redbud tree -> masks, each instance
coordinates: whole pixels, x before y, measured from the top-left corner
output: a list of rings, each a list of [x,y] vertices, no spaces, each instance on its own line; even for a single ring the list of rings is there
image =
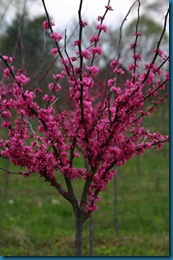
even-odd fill
[[[145,150],[155,148],[160,149],[169,137],[157,132],[152,132],[144,126],[143,119],[153,113],[157,108],[168,96],[164,90],[169,80],[169,72],[162,69],[169,59],[166,53],[160,48],[162,39],[166,30],[166,25],[168,17],[168,12],[166,13],[162,32],[157,44],[151,51],[151,61],[147,64],[143,64],[142,53],[138,53],[138,39],[142,36],[138,28],[140,20],[140,0],[136,0],[138,17],[132,36],[132,41],[129,46],[129,52],[131,52],[131,63],[126,66],[129,76],[124,85],[120,87],[117,83],[117,78],[123,76],[124,71],[120,61],[122,31],[120,30],[120,39],[116,57],[108,64],[113,76],[104,82],[98,80],[99,70],[98,61],[103,52],[101,36],[108,30],[105,22],[105,18],[108,12],[113,11],[109,0],[102,16],[98,16],[97,23],[88,41],[88,47],[84,49],[83,38],[88,22],[83,19],[82,14],[83,0],[80,0],[78,14],[78,37],[70,44],[74,51],[69,52],[67,46],[67,32],[63,35],[53,29],[55,24],[50,18],[44,0],[42,2],[47,19],[42,23],[43,30],[47,31],[55,46],[50,51],[50,55],[56,56],[61,64],[61,71],[53,74],[49,83],[45,85],[46,93],[37,84],[31,88],[29,85],[32,75],[28,75],[24,68],[16,68],[13,64],[13,58],[5,54],[0,54],[1,62],[1,68],[3,72],[4,85],[0,93],[0,114],[1,126],[7,133],[6,137],[0,137],[0,157],[7,159],[11,163],[20,167],[17,173],[26,177],[36,173],[53,186],[62,197],[70,203],[74,212],[75,226],[75,252],[78,256],[82,255],[82,236],[83,224],[98,207],[97,205],[101,198],[100,194],[116,174],[116,168],[122,166],[135,155],[143,155]],[[59,106],[59,94],[68,83],[68,94],[65,98],[66,106]],[[83,178],[80,200],[76,196],[74,189],[74,179],[78,180],[80,185]],[[85,166],[81,168],[75,166],[74,162],[76,158],[83,158]],[[64,185],[60,181],[60,176],[64,177]],[[42,98],[42,103],[37,101],[38,96]]]

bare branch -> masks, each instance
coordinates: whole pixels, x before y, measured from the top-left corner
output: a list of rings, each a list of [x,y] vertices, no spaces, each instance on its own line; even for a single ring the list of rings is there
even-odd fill
[[[155,54],[151,63],[151,65],[154,64],[158,55],[159,50],[161,42],[163,38],[166,31],[167,22],[169,13],[169,7],[165,16],[163,28],[161,35],[158,41]],[[150,68],[149,67],[145,77],[142,82],[142,84],[145,82],[150,72]]]

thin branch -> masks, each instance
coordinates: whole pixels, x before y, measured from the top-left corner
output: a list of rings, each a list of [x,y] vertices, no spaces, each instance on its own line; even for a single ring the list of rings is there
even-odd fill
[[[43,72],[44,62],[43,64],[43,59],[46,53],[46,41],[47,43],[46,38],[46,32],[44,29],[43,40],[44,38],[43,48],[43,52],[42,56],[40,60],[40,69],[38,73],[36,73],[36,77],[38,75],[37,81],[35,82],[34,87],[35,88],[37,88],[39,83],[41,82],[43,77],[41,79],[41,76]],[[34,76],[33,77],[34,79]]]
[[[80,59],[80,68],[81,72],[80,75],[82,75],[83,60],[82,51],[82,36],[83,28],[82,17],[81,13],[82,9],[83,0],[80,0],[79,10],[78,11],[79,27],[79,42],[78,46]]]
[[[117,161],[116,157],[111,164],[105,169],[105,171],[101,177],[101,180],[104,180],[106,178],[106,174],[111,170]],[[98,189],[97,189],[94,194],[94,198],[97,198],[99,194],[100,190]],[[93,204],[93,201],[91,201],[90,206],[94,205]]]
[[[107,7],[106,10],[103,15],[100,21],[100,25],[102,25],[108,11]],[[92,66],[94,62],[96,54],[93,54],[93,55],[90,66]],[[101,34],[102,30],[101,28],[98,32],[97,37],[99,38]],[[96,42],[89,47],[89,48],[93,45],[95,47],[97,47],[98,41],[94,41]],[[107,6],[109,6],[111,1],[112,0],[108,0]],[[89,76],[91,73],[90,71],[90,73]]]
[[[151,65],[153,65],[158,55],[159,50],[161,42],[163,38],[166,31],[167,21],[169,13],[169,7],[165,16],[163,30],[161,35],[158,41],[155,54],[151,63]],[[150,72],[150,67],[149,67],[145,77],[142,82],[142,84],[145,82]]]
[[[4,11],[1,16],[0,21],[0,28],[1,26],[2,21],[3,23],[3,19],[4,19],[6,14],[8,10],[10,5],[12,4],[13,0],[9,1],[9,2],[6,7]]]
[[[24,51],[24,46],[23,41],[22,34],[20,26],[21,22],[20,18],[18,16],[18,33],[21,46],[21,54],[22,64],[23,68],[25,68],[25,64]],[[23,23],[24,21],[24,17],[21,18],[23,18],[22,21]]]
[[[86,205],[88,194],[88,193],[90,186],[91,185],[95,174],[97,170],[96,168],[92,167],[91,170],[91,174],[87,179],[84,186],[82,193],[80,204],[80,208],[83,210],[86,210]]]
[[[81,83],[80,84],[80,103],[81,115],[81,119],[84,125],[84,129],[85,127],[84,119],[84,115],[83,98],[83,85],[82,81],[83,79],[82,72],[83,68],[83,64],[82,47],[82,36],[83,28],[82,17],[81,13],[82,9],[83,0],[80,0],[79,10],[78,11],[79,27],[79,42],[78,47],[79,51],[80,67],[80,71],[79,75]]]
[[[11,75],[12,75],[12,77],[18,86],[21,88],[21,87],[20,83],[16,80],[15,75],[13,71],[7,61],[4,59],[2,54],[0,54],[0,59],[4,62],[6,66],[9,70]]]
[[[124,24],[127,20],[127,19],[133,8],[137,2],[140,4],[140,1],[138,0],[136,0],[131,6],[129,9],[122,22],[119,30],[119,36],[118,47],[118,51],[117,49],[118,54],[115,68],[116,70],[115,76],[115,80],[114,85],[116,85],[117,80],[119,76],[117,72],[117,71],[119,67],[119,62],[121,55],[121,51],[122,47],[121,49],[122,39],[122,32]],[[113,101],[115,97],[115,96],[112,92],[111,96],[112,94],[112,100],[113,98],[112,103]],[[139,7],[138,8],[139,10]],[[138,17],[139,19],[139,16]]]
[[[149,98],[151,96],[152,96],[153,93],[158,90],[165,84],[170,80],[167,79],[161,83],[148,94],[144,96],[144,98],[140,101],[142,102]]]
[[[134,54],[134,64],[133,73],[134,73],[133,80],[133,84],[135,81],[135,75],[136,69],[137,59],[135,57],[136,49],[139,36],[138,34],[138,30],[140,18],[140,0],[138,0],[138,4],[137,15],[136,30],[135,37],[135,41],[133,50]]]
[[[119,39],[118,45],[118,49],[117,53],[118,51],[117,63],[117,65],[120,58],[121,54],[121,49],[122,35],[122,31],[124,24],[127,20],[128,17],[131,12],[131,11],[134,6],[138,1],[139,0],[136,0],[129,9],[121,24],[119,31],[119,36],[120,34]]]
[[[42,2],[45,12],[48,22],[49,26],[49,28],[52,34],[54,32],[52,28],[50,19],[49,14],[47,10],[47,8],[45,4],[45,2],[46,1],[42,0]],[[57,41],[55,39],[54,41],[58,51],[58,53],[60,57],[60,58],[64,60],[63,54],[62,53],[60,49],[60,47]],[[69,75],[67,76],[70,76],[70,72],[67,65],[65,63],[64,67],[65,66],[67,74]]]
[[[135,122],[144,116],[146,115],[144,114],[146,113],[147,113],[153,112],[151,111],[157,106],[168,97],[168,94],[165,95],[165,96],[160,99],[159,103],[156,103],[149,108],[149,109],[145,111],[145,113],[143,114],[135,118],[132,122],[133,124]]]
[[[54,186],[63,197],[71,203],[71,197],[68,192],[67,192],[62,188],[60,184],[57,183],[55,179],[51,178],[50,176],[46,174],[46,171],[40,171],[40,175],[44,177],[46,181],[50,182],[52,186]]]
[[[2,167],[0,167],[0,170],[4,171],[8,174],[14,174],[18,175],[22,173],[20,172],[14,172],[9,170]]]
[[[64,177],[68,191],[68,192],[70,196],[70,200],[72,204],[76,202],[76,200],[73,189],[72,184],[70,179],[64,175]],[[52,146],[55,156],[58,158],[59,157],[59,153],[57,148],[53,145]]]
[[[67,50],[67,29],[65,29],[65,35],[64,50],[66,55],[68,59],[69,63],[71,67],[73,76],[76,83],[77,84],[75,76],[74,68],[68,53]]]

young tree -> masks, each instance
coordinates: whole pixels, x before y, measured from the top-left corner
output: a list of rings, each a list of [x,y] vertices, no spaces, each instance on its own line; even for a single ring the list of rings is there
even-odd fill
[[[124,73],[120,63],[120,55],[110,62],[110,69],[113,73],[114,77],[98,84],[97,77],[100,68],[94,64],[102,54],[101,33],[106,33],[108,28],[104,23],[108,11],[113,11],[109,0],[105,8],[105,13],[98,17],[98,22],[88,42],[88,48],[83,47],[83,35],[88,24],[81,16],[83,0],[80,0],[78,15],[79,22],[78,31],[78,37],[73,43],[74,55],[69,56],[67,42],[67,32],[64,36],[64,48],[61,44],[63,37],[60,33],[52,31],[54,24],[50,19],[44,0],[42,0],[47,18],[43,23],[43,29],[50,32],[50,38],[55,42],[55,48],[51,49],[51,55],[57,55],[62,67],[61,73],[52,74],[52,78],[47,87],[47,93],[42,93],[42,89],[38,85],[36,89],[26,89],[31,78],[23,68],[16,69],[13,65],[13,59],[7,55],[0,54],[3,65],[3,75],[10,83],[9,91],[0,94],[0,107],[1,127],[8,131],[8,137],[0,138],[0,156],[19,166],[20,170],[16,173],[27,177],[35,173],[39,175],[54,187],[71,205],[73,209],[75,222],[75,252],[77,256],[82,256],[82,246],[83,224],[94,211],[98,209],[97,203],[101,199],[99,195],[116,174],[115,167],[119,167],[124,164],[135,155],[142,155],[145,150],[153,148],[160,149],[169,138],[157,132],[153,133],[143,125],[143,118],[154,112],[161,102],[165,101],[167,94],[162,95],[165,85],[169,80],[168,72],[162,72],[162,68],[168,61],[168,57],[160,48],[161,43],[166,27],[168,12],[166,14],[162,33],[155,49],[151,51],[151,62],[143,65],[142,54],[138,52],[138,40],[142,33],[138,32],[140,4],[140,0],[135,1],[138,6],[138,17],[130,49],[132,53],[132,64],[127,68],[131,74],[121,89],[117,84],[116,78]],[[64,83],[68,82],[68,97],[64,97],[67,103],[66,107],[60,107],[58,103],[59,95]],[[76,195],[73,183],[73,179],[84,180],[84,186],[82,187],[80,200]],[[80,168],[75,167],[74,160],[83,157],[86,167]],[[42,95],[43,104],[36,103],[37,95]],[[65,180],[64,184],[60,183],[59,178],[61,174]]]

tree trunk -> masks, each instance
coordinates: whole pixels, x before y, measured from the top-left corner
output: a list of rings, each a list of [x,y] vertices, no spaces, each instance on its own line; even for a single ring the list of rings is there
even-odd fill
[[[82,256],[83,250],[83,225],[82,218],[81,214],[77,214],[77,216],[75,216],[75,255],[78,256]]]
[[[93,230],[93,216],[91,213],[89,220],[89,246],[90,256],[94,256],[94,245]]]

